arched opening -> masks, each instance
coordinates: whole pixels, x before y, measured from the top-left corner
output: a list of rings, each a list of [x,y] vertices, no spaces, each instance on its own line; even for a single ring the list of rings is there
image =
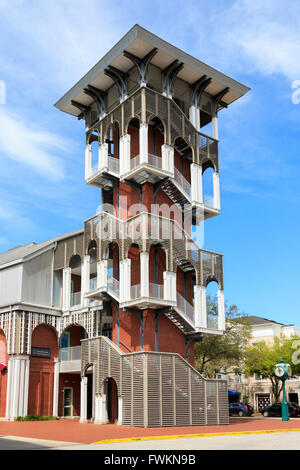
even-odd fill
[[[0,417],[5,417],[6,411],[6,405],[7,383],[7,366],[8,362],[7,347],[7,343],[6,338],[4,332],[0,328]]]
[[[131,136],[130,143],[130,165],[131,169],[135,168],[140,162],[140,142],[139,144],[140,137],[139,135],[140,123],[139,119],[135,118],[131,119],[128,125],[128,129],[127,133]]]
[[[32,333],[31,344],[30,370],[29,375],[28,414],[32,414],[44,416],[51,416],[53,413],[53,397],[54,375],[54,359],[58,357],[58,346],[57,335],[54,329],[48,325],[43,324],[36,327]]]
[[[62,367],[62,370],[67,371],[59,374],[59,400],[58,404],[59,410],[59,416],[63,416],[65,418],[71,418],[80,416],[80,383],[81,349],[81,340],[88,337],[86,330],[80,325],[73,324],[68,326],[63,332],[60,337],[59,345],[60,347],[59,356]]]
[[[148,157],[148,163],[158,168],[162,169],[162,147],[165,142],[165,127],[162,121],[156,116],[151,118],[149,122],[148,135],[148,148],[149,152]]]
[[[177,302],[177,309],[187,317],[194,324],[194,287],[196,283],[196,273],[194,268],[188,260],[182,260],[181,265],[177,267],[176,278]]]
[[[71,307],[80,305],[81,303],[81,259],[80,255],[76,254],[71,257],[70,261],[69,266],[71,269],[71,296],[70,303]]]
[[[141,287],[140,264],[140,249],[139,245],[135,244],[132,244],[129,249],[128,252],[128,257],[131,261],[131,298],[134,299],[139,298],[141,294]]]
[[[206,297],[207,319],[207,328],[212,329],[218,329],[218,294],[219,286],[217,282],[213,280],[208,282],[206,289]]]
[[[191,182],[190,165],[193,160],[193,151],[189,143],[185,139],[181,137],[177,137],[174,143],[174,175],[175,179],[182,187],[186,193],[190,196],[190,186]]]
[[[94,239],[89,243],[88,248],[88,255],[90,258],[90,273],[89,286],[89,290],[95,290],[97,287],[97,243]]]
[[[150,281],[149,288],[149,296],[155,298],[164,299],[164,274],[163,274],[166,270],[166,253],[164,249],[161,244],[154,244],[156,245],[151,245],[149,253],[149,277]]]
[[[203,170],[202,175],[203,198],[203,201],[207,206],[214,207],[214,186],[213,181],[215,172],[214,167],[212,163],[208,161],[203,165],[202,170]]]
[[[107,283],[108,291],[111,291],[115,296],[119,296],[119,290],[120,292],[119,285],[119,247],[116,242],[112,242],[107,246],[104,257],[107,261]]]
[[[107,418],[107,422],[111,424],[116,423],[118,420],[118,391],[117,384],[114,378],[112,377],[108,377],[104,382],[103,387],[103,391],[106,396],[106,406]]]

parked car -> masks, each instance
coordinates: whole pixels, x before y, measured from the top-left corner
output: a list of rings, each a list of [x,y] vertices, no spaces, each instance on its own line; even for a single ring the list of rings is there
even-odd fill
[[[275,403],[275,404],[267,406],[260,411],[263,416],[266,417],[279,416],[279,418],[282,414],[282,410],[281,403]],[[298,408],[296,404],[292,403],[288,403],[288,407],[289,415],[290,416],[294,417],[298,415]]]
[[[241,417],[246,415],[247,416],[251,416],[253,413],[254,412],[252,407],[250,405],[243,402],[239,402],[235,403],[230,403],[229,406],[229,414],[230,416],[235,415],[237,415]]]

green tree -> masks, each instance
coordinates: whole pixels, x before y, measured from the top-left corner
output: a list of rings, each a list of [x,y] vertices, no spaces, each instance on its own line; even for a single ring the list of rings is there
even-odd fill
[[[195,348],[195,365],[197,370],[202,374],[208,377],[214,377],[218,372],[227,373],[232,372],[233,368],[240,372],[244,356],[245,348],[251,336],[251,324],[245,315],[241,313],[236,305],[226,306],[226,326],[223,336],[218,336],[204,337],[200,343],[196,343]],[[208,324],[214,324],[218,313],[217,302],[216,298],[207,297],[207,304]]]
[[[269,379],[272,385],[272,392],[275,402],[278,402],[280,398],[280,394],[282,390],[282,381],[273,375],[273,369],[275,364],[279,363],[281,358],[283,358],[285,362],[290,363],[292,367],[293,375],[296,376],[300,375],[300,364],[293,364],[292,357],[295,350],[293,343],[300,338],[296,336],[294,336],[288,339],[281,334],[280,338],[276,337],[273,343],[269,344],[264,341],[257,341],[247,348],[245,352],[244,371],[250,375],[258,374]]]

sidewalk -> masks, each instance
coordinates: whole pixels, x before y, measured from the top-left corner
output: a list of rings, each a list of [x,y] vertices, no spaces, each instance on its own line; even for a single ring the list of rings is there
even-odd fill
[[[78,420],[66,420],[38,422],[0,422],[0,437],[14,436],[38,439],[87,444],[111,440],[126,440],[134,438],[137,440],[140,438],[148,439],[160,437],[163,439],[173,435],[173,438],[188,437],[207,435],[240,433],[267,432],[295,430],[300,430],[300,418],[295,418],[287,422],[272,418],[230,418],[230,424],[226,426],[225,425],[213,426],[200,426],[157,428],[143,428],[120,426],[114,424],[102,425],[96,425],[91,423],[85,424],[80,424]]]

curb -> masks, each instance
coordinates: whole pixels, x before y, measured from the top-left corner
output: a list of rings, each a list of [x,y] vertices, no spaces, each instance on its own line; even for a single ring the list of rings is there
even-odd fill
[[[161,440],[177,439],[190,438],[209,437],[228,436],[243,435],[262,434],[279,433],[296,432],[300,432],[300,429],[281,429],[277,430],[267,430],[249,431],[231,432],[211,433],[207,433],[195,434],[159,436],[139,437],[130,438],[114,439],[108,439],[96,442],[90,443],[90,445],[103,444],[111,443],[134,442],[140,441]]]

